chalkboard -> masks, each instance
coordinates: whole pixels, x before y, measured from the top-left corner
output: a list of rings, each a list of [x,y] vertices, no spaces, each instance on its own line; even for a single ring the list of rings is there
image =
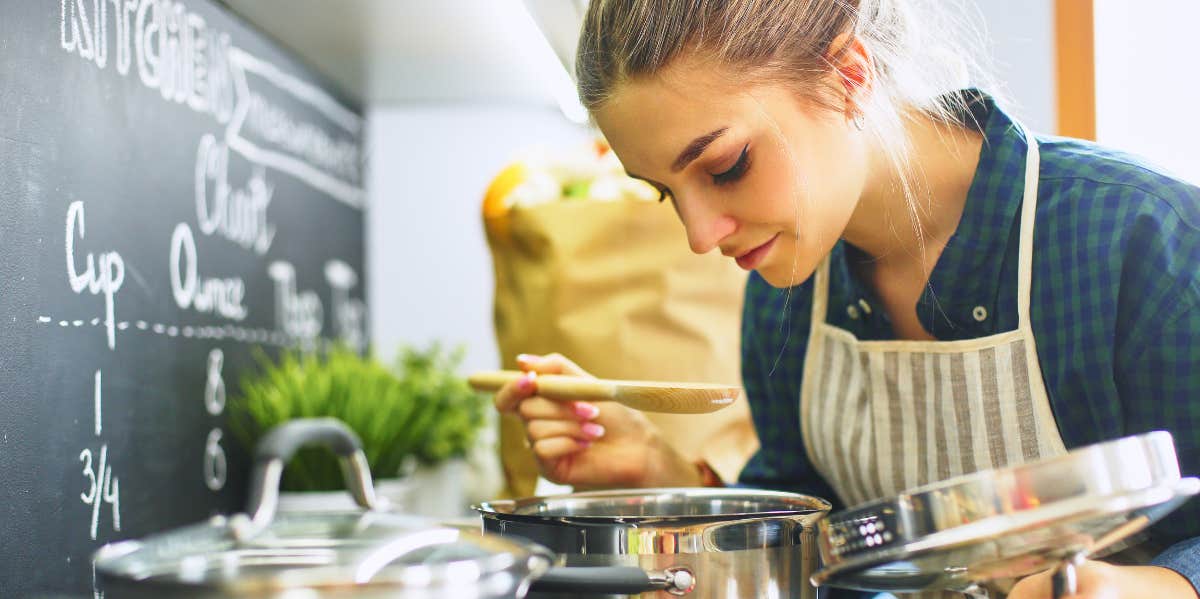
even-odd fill
[[[142,536],[243,507],[247,460],[226,427],[225,397],[235,391],[239,374],[254,366],[254,348],[315,347],[336,341],[362,348],[365,332],[361,111],[274,44],[219,6],[204,0],[21,0],[0,3],[0,596],[93,596],[92,552],[105,542]]]

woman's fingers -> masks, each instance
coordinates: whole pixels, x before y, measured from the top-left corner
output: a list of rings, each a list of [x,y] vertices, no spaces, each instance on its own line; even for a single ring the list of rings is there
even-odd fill
[[[522,370],[537,372],[543,374],[561,374],[590,377],[592,376],[569,359],[558,353],[553,353],[542,356],[527,354],[520,354],[517,358],[517,364]]]
[[[599,415],[599,409],[595,405],[585,402],[560,402],[537,396],[521,400],[517,408],[518,414],[526,421],[538,419],[561,420],[591,420]]]
[[[594,441],[604,436],[606,428],[592,421],[600,414],[599,407],[587,402],[567,401],[560,402],[537,396],[537,374],[564,374],[576,376],[591,376],[572,361],[558,353],[542,356],[523,354],[517,357],[518,366],[527,374],[501,388],[494,397],[495,406],[500,412],[515,413],[523,419],[531,450],[538,459],[544,462],[552,462],[587,448]]]
[[[537,391],[536,374],[566,374],[576,376],[591,376],[570,360],[558,353],[542,356],[522,354],[517,357],[518,366],[527,373],[515,381],[504,386],[495,394],[494,401],[496,409],[503,413],[512,411],[526,399],[534,395]],[[576,412],[578,418],[594,418],[599,411],[589,404],[584,404]]]
[[[494,398],[495,407],[499,412],[504,413],[512,411],[524,400],[532,396],[536,390],[535,373],[527,373],[517,380],[503,386],[496,394]]]
[[[568,437],[558,436],[550,438],[539,440],[531,444],[531,449],[538,458],[544,461],[549,461],[556,460],[584,449],[591,445],[591,441],[583,441]]]
[[[526,423],[526,432],[529,439],[532,443],[556,437],[567,437],[579,440],[592,441],[602,437],[606,431],[603,426],[592,422],[581,422],[573,420],[531,420]]]

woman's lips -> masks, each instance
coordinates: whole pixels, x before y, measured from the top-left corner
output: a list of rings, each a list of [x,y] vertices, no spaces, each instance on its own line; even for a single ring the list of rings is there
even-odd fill
[[[748,271],[755,269],[765,258],[777,240],[778,233],[769,240],[763,244],[736,258],[735,260],[738,266]]]

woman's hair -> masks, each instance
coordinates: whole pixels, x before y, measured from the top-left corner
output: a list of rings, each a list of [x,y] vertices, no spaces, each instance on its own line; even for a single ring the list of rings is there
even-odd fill
[[[979,34],[963,16],[963,6],[951,0],[919,0],[591,0],[584,20],[576,57],[576,73],[580,98],[585,107],[593,111],[603,105],[623,82],[654,75],[681,55],[692,54],[731,67],[730,72],[753,81],[772,81],[790,84],[803,96],[831,109],[842,109],[830,100],[843,97],[843,88],[831,89],[828,75],[847,47],[830,47],[840,34],[852,32],[860,38],[872,57],[873,78],[861,109],[869,123],[884,116],[879,112],[903,112],[914,109],[946,121],[956,121],[944,93],[964,86],[982,74],[971,53],[960,48],[964,33],[977,38]]]
[[[913,223],[917,225],[918,197],[909,165],[904,120],[924,115],[944,124],[960,122],[965,112],[961,95],[946,93],[981,81],[984,72],[973,59],[980,43],[983,34],[957,1],[946,0],[591,0],[584,20],[576,58],[576,74],[581,102],[592,112],[601,107],[625,82],[653,76],[682,56],[696,57],[730,67],[724,71],[745,83],[766,82],[786,84],[815,105],[842,112],[846,90],[839,78],[829,76],[848,45],[830,47],[842,33],[852,32],[861,39],[871,58],[869,88],[854,95],[867,132],[878,139],[896,167]]]

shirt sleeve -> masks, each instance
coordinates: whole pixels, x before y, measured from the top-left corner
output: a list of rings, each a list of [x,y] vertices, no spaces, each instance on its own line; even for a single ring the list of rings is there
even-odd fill
[[[1190,187],[1188,196],[1175,198],[1175,209],[1135,223],[1130,230],[1121,287],[1123,298],[1118,307],[1114,379],[1120,400],[1125,436],[1162,429],[1172,434],[1181,471],[1184,477],[1200,475],[1200,229],[1189,217],[1200,204],[1200,196]],[[1168,549],[1150,563],[1178,571],[1200,590],[1200,500],[1192,498],[1150,529],[1151,542]]]
[[[1130,434],[1160,429],[1172,432],[1182,475],[1189,476],[1200,474],[1200,305],[1186,302],[1177,306],[1177,312],[1166,316],[1147,341],[1118,373],[1118,384]],[[1150,563],[1176,570],[1200,590],[1200,501],[1193,498],[1170,514],[1152,528],[1151,537],[1164,545],[1176,543]]]
[[[801,433],[799,405],[804,358],[809,328],[812,294],[812,276],[807,282],[788,291],[773,288],[756,273],[752,273],[747,284],[743,311],[741,348],[743,384],[760,441],[760,449],[750,460],[739,477],[739,486],[771,489],[812,495],[835,501],[836,494],[808,460]]]
[[[1168,568],[1180,574],[1188,580],[1200,595],[1200,536],[1179,543],[1169,548],[1150,562],[1153,565]]]

